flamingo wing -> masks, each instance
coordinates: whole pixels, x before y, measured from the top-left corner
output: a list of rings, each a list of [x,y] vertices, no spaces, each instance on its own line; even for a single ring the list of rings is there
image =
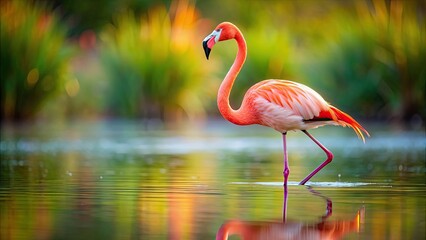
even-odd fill
[[[283,80],[265,80],[253,86],[253,90],[258,96],[275,105],[292,111],[295,115],[299,115],[304,120],[310,120],[319,115],[320,111],[328,109],[328,104],[320,95],[310,88],[304,85],[295,82]]]
[[[330,105],[316,92],[312,89],[302,84],[285,80],[266,80],[256,84],[248,90],[249,96],[253,103],[252,106],[256,109],[260,124],[272,127],[278,131],[283,132],[290,130],[305,130],[325,125],[335,125],[348,126],[354,129],[358,136],[364,140],[362,130],[368,135],[367,131],[349,115]]]

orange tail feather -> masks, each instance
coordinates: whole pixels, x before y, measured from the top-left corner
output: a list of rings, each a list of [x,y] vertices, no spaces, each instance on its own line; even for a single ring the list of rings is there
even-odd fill
[[[355,120],[350,116],[342,111],[333,106],[330,106],[330,115],[331,113],[333,119],[341,125],[346,127],[347,126],[352,128],[358,136],[360,138],[365,142],[365,138],[363,134],[363,131],[368,137],[370,136],[366,129],[365,129]]]

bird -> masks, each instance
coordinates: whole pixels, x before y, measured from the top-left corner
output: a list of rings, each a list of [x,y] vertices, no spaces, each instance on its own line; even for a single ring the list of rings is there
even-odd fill
[[[327,125],[334,125],[352,128],[358,136],[365,143],[364,133],[368,136],[370,136],[366,129],[364,128],[351,116],[326,102],[321,95],[306,85],[292,81],[272,79],[260,81],[248,89],[244,96],[241,104],[238,109],[234,109],[230,106],[229,99],[232,87],[247,57],[247,45],[243,35],[237,26],[229,22],[221,22],[213,31],[213,32],[204,38],[202,43],[205,55],[208,61],[212,48],[218,42],[235,39],[238,49],[235,60],[220,85],[217,96],[217,103],[219,111],[225,119],[237,125],[249,125],[256,124],[272,128],[282,134],[284,155],[283,168],[284,185],[287,185],[290,169],[288,163],[287,143],[286,136],[288,131],[296,131],[300,130],[325,152],[327,159],[316,168],[298,184],[303,185],[307,182],[324,167],[332,161],[334,154],[308,132],[308,130]]]

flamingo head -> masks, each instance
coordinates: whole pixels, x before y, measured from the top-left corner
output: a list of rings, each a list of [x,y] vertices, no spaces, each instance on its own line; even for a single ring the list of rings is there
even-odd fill
[[[237,27],[231,23],[227,22],[222,22],[224,23],[219,24],[212,33],[207,36],[203,41],[203,46],[207,60],[209,57],[209,55],[213,47],[217,42],[232,39],[236,37],[236,35],[239,31]]]

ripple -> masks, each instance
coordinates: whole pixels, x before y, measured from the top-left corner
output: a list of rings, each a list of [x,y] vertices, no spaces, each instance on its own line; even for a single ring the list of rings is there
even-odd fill
[[[307,186],[324,187],[338,187],[336,188],[343,187],[355,187],[371,185],[379,185],[378,183],[360,182],[309,182],[305,185]],[[283,182],[232,182],[229,184],[244,185],[254,185],[273,186],[283,187]],[[294,186],[299,185],[299,182],[289,181],[288,184],[290,186]],[[382,185],[385,186],[391,186],[389,185]]]

